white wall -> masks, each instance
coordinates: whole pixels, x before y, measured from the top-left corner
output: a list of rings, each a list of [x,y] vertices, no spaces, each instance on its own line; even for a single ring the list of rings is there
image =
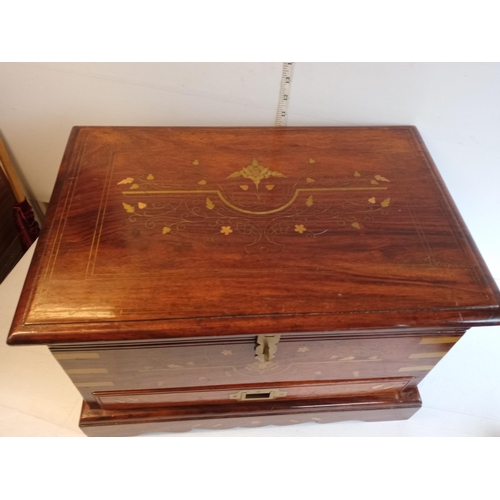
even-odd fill
[[[2,63],[0,67],[0,131],[29,186],[39,200],[48,201],[71,127],[75,125],[140,125],[273,126],[276,114],[281,63],[164,63]],[[289,125],[417,125],[459,208],[495,278],[500,279],[500,240],[498,218],[500,211],[500,63],[296,63],[294,71],[291,92]]]

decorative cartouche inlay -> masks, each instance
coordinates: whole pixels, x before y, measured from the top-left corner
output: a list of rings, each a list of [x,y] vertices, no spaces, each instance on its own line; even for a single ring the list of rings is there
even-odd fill
[[[376,173],[355,171],[350,174],[336,177],[325,173],[325,169],[312,158],[304,161],[304,166],[297,177],[292,179],[284,169],[264,165],[255,157],[249,164],[231,172],[223,179],[214,179],[197,159],[188,166],[190,170],[189,181],[181,182],[158,178],[150,172],[121,180],[116,184],[129,188],[121,193],[128,199],[121,203],[130,223],[143,225],[148,229],[154,230],[171,242],[175,241],[175,235],[191,227],[194,232],[206,235],[205,243],[219,243],[244,236],[243,246],[248,254],[278,252],[284,249],[283,237],[289,236],[315,238],[340,228],[361,232],[366,226],[376,222],[374,215],[387,215],[391,200],[387,192],[390,185],[390,179]],[[351,191],[353,196],[339,201],[338,192]]]

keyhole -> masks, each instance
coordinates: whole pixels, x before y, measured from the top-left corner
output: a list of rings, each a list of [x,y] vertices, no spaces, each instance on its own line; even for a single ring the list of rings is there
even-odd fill
[[[270,358],[270,350],[268,342],[267,343],[267,339],[264,343],[263,353],[264,355],[265,362],[269,362]]]

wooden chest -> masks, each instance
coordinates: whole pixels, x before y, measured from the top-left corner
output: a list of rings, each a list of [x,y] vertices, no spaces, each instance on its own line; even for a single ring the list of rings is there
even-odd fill
[[[80,427],[89,435],[129,435],[147,432],[347,420],[408,419],[421,405],[417,385],[470,326],[500,324],[499,294],[415,127],[319,128],[211,128],[75,127],[69,140],[50,205],[45,228],[32,263],[8,340],[9,344],[46,344],[84,398]]]

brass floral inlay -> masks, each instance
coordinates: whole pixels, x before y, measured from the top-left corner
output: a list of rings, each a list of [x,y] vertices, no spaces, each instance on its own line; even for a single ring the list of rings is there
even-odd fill
[[[126,178],[116,184],[120,185],[124,185],[127,184],[132,183],[134,179],[132,178]]]
[[[356,170],[348,176],[335,172],[327,171],[321,176],[322,168],[312,157],[304,161],[305,165],[299,169],[297,178],[287,177],[285,168],[265,166],[255,157],[251,163],[227,176],[225,181],[215,177],[197,160],[192,160],[189,176],[195,181],[163,179],[159,174],[146,173],[124,178],[116,184],[126,187],[122,194],[134,201],[121,203],[131,223],[142,223],[148,230],[158,227],[161,234],[169,236],[162,241],[174,244],[177,240],[174,236],[188,228],[204,225],[205,243],[234,242],[228,235],[236,235],[243,240],[245,251],[250,254],[280,253],[284,248],[284,237],[302,237],[306,241],[340,229],[344,231],[361,232],[370,224],[381,222],[382,218],[376,214],[387,215],[391,202],[391,197],[371,196],[362,192],[361,196],[339,197],[335,193],[350,192],[354,195],[359,191],[388,191],[391,180],[385,176]],[[255,186],[255,190],[248,184],[238,184],[237,178],[251,181]]]
[[[278,171],[272,171],[268,168],[262,165],[255,159],[253,159],[250,165],[247,166],[238,171],[234,172],[227,177],[232,178],[243,177],[251,180],[255,183],[257,190],[261,180],[266,179],[272,176],[275,177],[287,177]]]

